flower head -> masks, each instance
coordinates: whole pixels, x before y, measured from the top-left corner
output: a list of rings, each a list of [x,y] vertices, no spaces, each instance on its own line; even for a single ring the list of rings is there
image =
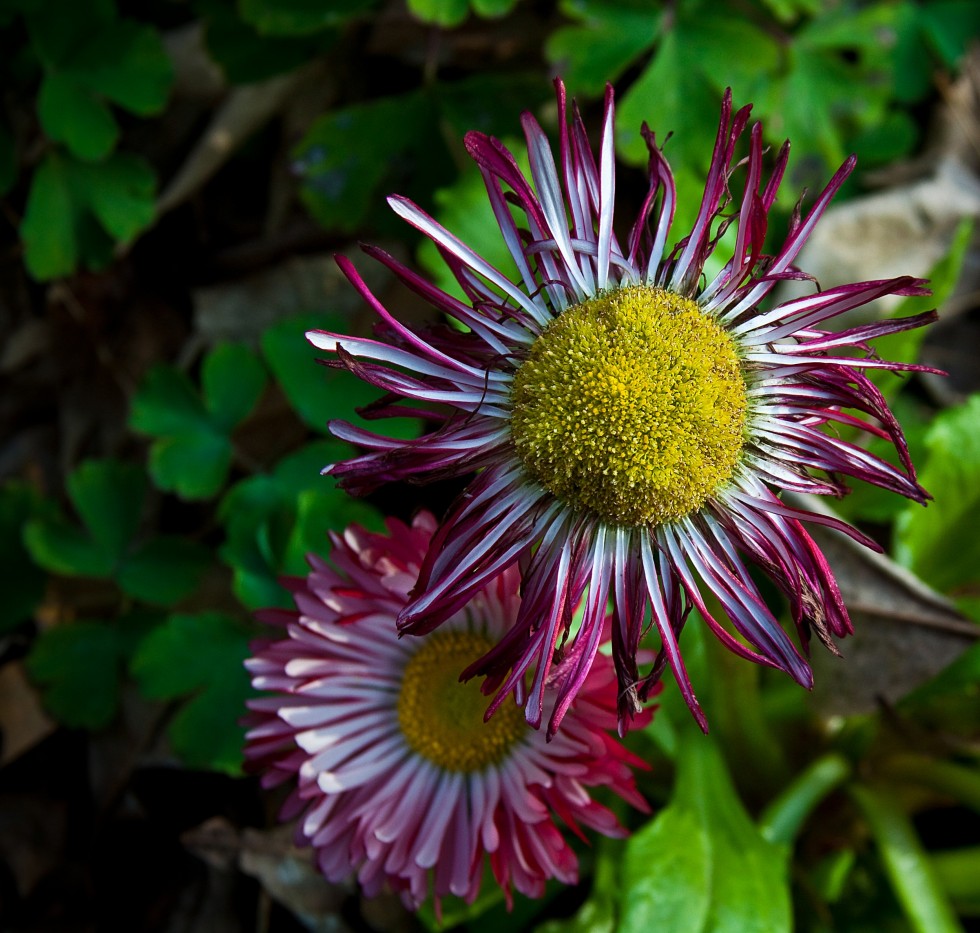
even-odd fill
[[[784,670],[805,687],[813,683],[805,656],[812,631],[829,647],[852,630],[836,581],[803,522],[831,524],[872,548],[875,542],[836,519],[788,505],[780,491],[844,495],[847,474],[921,502],[929,497],[918,483],[900,427],[866,371],[921,369],[875,357],[867,340],[927,323],[934,313],[825,332],[824,322],[885,295],[925,295],[924,281],[907,277],[843,285],[766,307],[766,299],[781,280],[811,278],[792,265],[810,232],[856,163],[847,159],[805,214],[798,203],[784,241],[773,255],[763,253],[768,218],[788,160],[788,142],[775,156],[767,178],[760,124],[749,127],[749,106],[734,112],[727,92],[700,208],[691,231],[672,231],[676,195],[670,168],[648,127],[642,127],[649,152],[649,189],[624,240],[615,233],[614,102],[608,90],[597,159],[577,110],[570,117],[560,81],[558,160],[533,116],[522,116],[530,164],[529,180],[499,140],[469,133],[466,147],[479,166],[500,231],[518,271],[511,281],[417,206],[401,197],[389,198],[393,210],[435,242],[469,300],[465,302],[443,292],[377,248],[364,248],[412,290],[469,330],[412,330],[389,314],[344,257],[340,267],[381,318],[374,341],[314,330],[307,336],[333,360],[388,394],[367,415],[424,414],[436,427],[416,441],[395,440],[336,421],[331,430],[367,452],[326,469],[353,493],[365,492],[384,482],[476,473],[432,541],[411,599],[398,616],[401,632],[424,634],[453,616],[488,580],[515,561],[523,564],[524,596],[515,626],[466,674],[486,674],[497,704],[512,690],[522,699],[530,723],[542,720],[546,684],[556,683],[559,697],[549,716],[550,735],[589,674],[610,600],[622,729],[668,664],[693,714],[706,726],[679,649],[681,631],[693,607],[727,648],[746,658]],[[749,574],[747,563],[759,565],[788,597],[802,652],[782,628]],[[901,466],[892,466],[836,432],[838,426],[891,440]],[[636,658],[642,636],[652,627],[660,649],[650,668],[642,672]],[[708,282],[704,269],[710,256],[722,270]],[[584,597],[584,618],[574,629],[571,613]]]
[[[505,569],[436,632],[425,638],[398,639],[394,620],[407,603],[436,522],[422,513],[410,527],[390,519],[388,537],[352,528],[333,538],[332,565],[311,555],[312,573],[292,585],[298,612],[269,611],[266,619],[286,627],[283,639],[259,644],[248,664],[256,688],[272,693],[253,702],[245,755],[251,769],[264,772],[264,784],[295,783],[282,817],[298,817],[297,838],[315,849],[317,864],[327,879],[338,881],[355,872],[366,893],[375,894],[387,883],[415,907],[431,892],[438,898],[450,894],[473,900],[479,891],[486,853],[495,878],[509,898],[511,886],[532,897],[543,894],[545,880],[577,881],[577,859],[556,824],[556,815],[580,836],[579,823],[613,837],[626,834],[610,810],[590,797],[590,788],[605,786],[643,811],[647,807],[635,786],[630,766],[643,764],[608,733],[616,724],[616,681],[611,659],[600,654],[567,714],[561,736],[548,744],[543,733],[528,727],[519,707],[507,703],[485,724],[486,700],[476,683],[459,684],[459,672],[505,637],[520,610],[518,569]],[[547,690],[545,703],[556,702],[555,691]]]

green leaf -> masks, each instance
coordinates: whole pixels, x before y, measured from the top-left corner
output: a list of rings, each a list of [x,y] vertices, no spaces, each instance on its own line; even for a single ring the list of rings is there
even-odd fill
[[[331,0],[327,2],[320,0],[238,0],[238,9],[243,19],[257,30],[260,34],[274,36],[293,36],[310,34],[327,28],[340,25],[349,20],[368,11],[376,4],[377,0]]]
[[[117,241],[128,242],[151,223],[155,216],[155,177],[148,163],[132,153],[116,153],[98,166],[84,167],[80,178],[85,187],[87,205],[106,231]]]
[[[223,0],[197,0],[193,8],[204,25],[207,48],[213,58],[221,67],[230,83],[239,84],[258,82],[298,67],[325,51],[334,37],[329,32],[310,37],[296,37],[262,36],[238,15],[233,5]]]
[[[479,16],[489,18],[497,18],[505,15],[515,8],[518,0],[470,0],[470,4],[472,8]]]
[[[920,13],[923,31],[930,42],[936,50],[947,68],[958,68],[969,43],[980,34],[980,7],[972,0],[938,0],[940,1],[921,5]]]
[[[766,7],[780,20],[785,23],[791,22],[802,14],[817,14],[821,8],[821,0],[763,0]]]
[[[46,575],[32,559],[23,542],[23,532],[28,521],[41,511],[42,506],[35,493],[27,487],[17,484],[8,484],[0,488],[0,591],[3,595],[0,605],[0,634],[8,631],[29,618],[43,597]]]
[[[974,395],[963,405],[944,412],[937,417],[926,438],[928,458],[921,466],[919,478],[923,486],[932,492],[935,498],[926,508],[911,503],[899,518],[896,527],[896,559],[943,593],[980,580],[980,538],[976,533],[976,517],[980,502],[980,395]]]
[[[320,432],[326,432],[329,420],[339,419],[356,423],[392,437],[410,439],[419,436],[421,425],[416,418],[397,419],[368,423],[356,415],[355,409],[377,401],[379,391],[345,370],[325,368],[317,363],[317,352],[305,338],[306,331],[318,329],[342,333],[350,329],[350,322],[337,316],[314,313],[286,319],[267,329],[261,337],[261,349],[268,365],[293,408],[307,426]],[[331,460],[342,459],[351,456],[351,447],[338,444],[331,449]]]
[[[977,879],[980,875],[980,846],[940,851],[931,855],[932,871],[946,894],[960,913],[974,917],[980,916],[980,888],[977,884]]]
[[[448,124],[454,137],[461,139],[468,131],[477,131],[502,138],[519,129],[519,115],[522,110],[534,110],[554,99],[551,86],[541,80],[540,75],[533,73],[498,73],[476,74],[459,81],[441,83],[432,88],[430,94],[437,108],[440,124]],[[445,184],[447,178],[442,178],[439,184]],[[468,169],[471,160],[466,160]]]
[[[67,275],[74,271],[78,258],[78,249],[75,234],[77,208],[72,195],[66,159],[55,152],[49,152],[34,172],[20,231],[25,251],[25,263],[31,276],[40,281]]]
[[[763,837],[773,843],[791,845],[811,812],[829,793],[837,788],[851,775],[851,765],[838,753],[829,753],[810,763],[766,808],[759,820],[759,828]]]
[[[134,430],[149,435],[170,435],[206,427],[207,415],[202,402],[192,382],[184,372],[170,365],[158,364],[149,370],[132,401],[129,423]]]
[[[166,104],[173,78],[172,64],[154,27],[129,20],[120,20],[105,25],[96,31],[86,32],[87,40],[64,63],[65,70],[91,90],[135,114],[146,116],[160,112]]]
[[[49,3],[31,4],[32,9],[25,9],[25,20],[33,49],[44,66],[50,68],[62,66],[80,49],[91,36],[99,34],[102,29],[110,28],[116,17],[115,0],[93,0],[87,3],[60,3],[56,11],[52,11]]]
[[[391,168],[410,152],[420,152],[431,145],[435,129],[431,105],[423,95],[416,93],[354,105],[326,115],[315,122],[294,153],[303,180],[302,199],[317,221],[328,229],[351,232],[359,228],[376,200],[380,184]]]
[[[704,168],[710,159],[720,108],[720,98],[697,67],[688,67],[688,51],[691,39],[691,29],[679,24],[663,37],[651,62],[632,85],[617,107],[617,151],[624,160],[636,164],[645,165],[649,157],[640,129],[645,120],[662,146],[669,133],[675,134],[666,143],[665,151],[673,167],[678,163],[696,168]]]
[[[233,459],[231,432],[252,410],[264,386],[265,374],[262,365],[252,352],[242,346],[221,345],[208,354],[202,366],[203,402],[187,375],[173,367],[160,365],[151,370],[133,400],[130,423],[135,430],[157,437],[150,449],[150,472],[157,487],[189,499],[205,499],[217,494],[225,482]]]
[[[192,767],[207,767],[236,774],[240,771],[243,730],[238,723],[245,711],[245,701],[251,692],[249,677],[242,664],[249,655],[249,630],[233,618],[219,613],[207,612],[194,615],[173,615],[143,640],[131,664],[131,670],[145,696],[152,699],[187,699],[170,724],[168,732],[175,751]]]
[[[60,517],[30,520],[24,528],[24,542],[34,561],[51,572],[72,576],[81,576],[104,578],[111,576],[115,565],[114,557],[98,547],[84,530]]]
[[[28,672],[41,686],[45,706],[63,724],[75,728],[98,729],[108,725],[117,711],[123,646],[114,627],[98,622],[75,622],[43,631],[35,641],[26,663]]]
[[[117,239],[129,240],[152,220],[154,215],[153,174],[143,159],[130,154],[116,153],[99,163],[82,162],[52,150],[35,170],[20,233],[25,245],[25,261],[32,276],[40,281],[71,274],[80,260],[95,268],[112,257],[103,229]]]
[[[266,375],[262,364],[253,352],[243,345],[221,344],[209,353],[202,366],[202,386],[205,405],[214,423],[224,431],[229,432],[248,416],[259,400],[266,382]]]
[[[210,561],[210,551],[193,541],[169,536],[162,536],[149,541],[124,559],[116,575],[116,580],[124,592],[136,599],[155,605],[170,606],[192,593],[197,587]]]
[[[99,160],[108,155],[115,146],[119,135],[119,129],[108,107],[99,99],[67,75],[55,72],[49,72],[42,83],[38,99],[38,114],[45,132],[53,141],[64,143],[78,157],[87,160]]]
[[[207,429],[184,432],[155,441],[151,447],[149,469],[155,486],[164,491],[173,492],[187,500],[209,499],[220,491],[226,481],[233,457],[233,452],[230,440],[226,437]]]
[[[469,0],[408,0],[409,11],[417,18],[423,22],[432,24],[447,28],[458,26],[466,19],[469,12]]]
[[[959,933],[962,929],[940,886],[926,854],[909,819],[889,793],[880,787],[872,788],[855,785],[850,788],[850,793],[867,820],[881,856],[888,877],[912,927],[918,933]]]
[[[116,558],[120,557],[139,526],[146,483],[143,471],[136,465],[111,460],[85,461],[69,477],[67,483],[68,495],[93,539],[102,550]]]
[[[271,475],[251,477],[236,484],[223,499],[218,515],[226,527],[227,539],[220,552],[222,559],[234,570],[234,591],[244,605],[254,609],[270,606],[292,606],[292,599],[277,580],[284,574],[305,574],[308,568],[305,559],[307,552],[326,553],[328,531],[341,529],[352,523],[380,529],[380,517],[371,506],[346,494],[329,478],[319,475],[323,465],[336,459],[339,445],[321,440],[279,461]]]
[[[579,24],[557,28],[547,39],[544,49],[548,60],[561,74],[569,87],[577,94],[602,95],[606,82],[612,82],[635,60],[657,40],[661,27],[661,14],[657,7],[646,0],[634,0],[625,3],[618,0],[562,0],[561,10]]]
[[[138,466],[111,460],[85,461],[68,477],[67,488],[69,497],[84,526],[84,531],[57,514],[36,519],[27,524],[24,535],[25,544],[36,561],[51,571],[71,575],[109,577],[116,571],[139,525],[146,486],[144,474]]]
[[[692,933],[747,933],[751,931],[770,933],[791,929],[787,858],[787,851],[764,840],[746,813],[735,792],[723,760],[712,740],[686,728],[680,738],[677,775],[673,800],[654,820],[630,839],[623,864],[621,919],[618,929],[624,933],[646,933],[651,930],[681,930]]]

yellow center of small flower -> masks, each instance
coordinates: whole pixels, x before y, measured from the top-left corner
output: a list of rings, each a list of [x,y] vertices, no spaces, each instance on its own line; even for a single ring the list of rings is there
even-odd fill
[[[517,454],[530,475],[561,500],[574,507],[589,510],[604,521],[621,526],[654,525],[678,519],[702,507],[711,495],[734,475],[743,447],[748,396],[734,339],[721,325],[703,313],[695,302],[657,287],[629,286],[600,295],[562,312],[536,341],[514,377],[512,431]]]
[[[406,665],[397,705],[399,725],[408,744],[415,752],[450,772],[474,772],[503,760],[510,748],[526,732],[527,726],[521,709],[511,703],[504,703],[487,723],[482,720],[489,701],[481,692],[477,680],[459,683],[459,672],[493,647],[494,642],[485,635],[462,631],[440,631],[425,637],[422,645]]]

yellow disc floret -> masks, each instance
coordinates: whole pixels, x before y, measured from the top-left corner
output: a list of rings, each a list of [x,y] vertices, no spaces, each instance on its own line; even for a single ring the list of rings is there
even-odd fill
[[[657,287],[631,286],[604,293],[562,312],[536,341],[514,377],[512,433],[518,456],[531,476],[561,500],[615,525],[634,526],[672,522],[700,508],[735,472],[744,443],[747,395],[736,345],[729,333],[691,300]]]
[[[417,753],[448,771],[473,772],[502,761],[513,744],[524,735],[527,728],[522,711],[514,704],[504,703],[487,723],[483,721],[488,702],[476,681],[459,683],[460,672],[495,645],[488,636],[472,632],[448,630],[426,636],[421,646],[406,665],[397,704],[397,712],[400,728],[409,746]]]

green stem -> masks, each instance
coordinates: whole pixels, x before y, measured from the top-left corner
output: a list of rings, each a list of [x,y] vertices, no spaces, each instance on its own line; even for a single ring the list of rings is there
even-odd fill
[[[910,754],[900,754],[889,759],[883,764],[882,773],[891,779],[896,779],[926,787],[938,793],[952,798],[980,813],[980,771],[975,767],[970,767],[933,759],[926,756]]]
[[[763,836],[771,842],[791,845],[801,827],[812,811],[829,793],[844,783],[852,772],[849,763],[837,753],[830,753],[813,762],[792,781],[763,811],[759,820],[759,828]]]
[[[935,872],[907,816],[889,793],[880,788],[871,788],[854,784],[849,787],[849,792],[866,819],[879,850],[884,867],[897,897],[914,930],[920,933],[963,933],[962,928],[941,887]]]
[[[936,852],[932,855],[931,862],[936,875],[946,893],[962,912],[975,916],[980,914],[980,846]]]

